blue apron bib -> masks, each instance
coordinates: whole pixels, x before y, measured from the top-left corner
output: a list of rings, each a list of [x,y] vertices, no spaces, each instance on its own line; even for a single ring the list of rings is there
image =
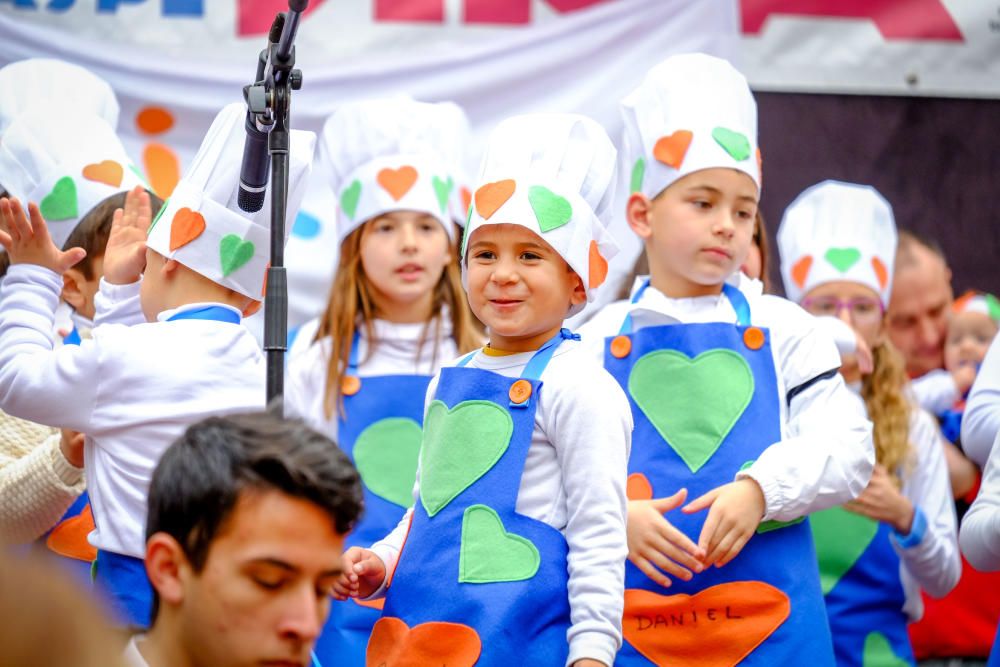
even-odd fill
[[[121,554],[99,550],[94,564],[93,575],[94,585],[109,598],[116,621],[123,624],[145,628],[149,627],[151,622],[152,588],[145,571],[143,559]],[[242,317],[233,310],[220,306],[210,305],[178,312],[166,321],[188,320],[192,319],[216,321],[239,325]]]
[[[741,292],[726,284],[722,290],[737,312],[739,325],[723,323],[687,324],[648,327],[632,334],[631,316],[626,318],[620,335],[607,343],[604,364],[629,395],[635,422],[629,466],[630,480],[630,497],[661,498],[686,487],[692,499],[730,481],[781,436],[778,389],[768,330],[750,326],[750,307]],[[669,590],[658,586],[629,561],[626,566],[626,599],[623,632],[625,640],[615,665],[793,665],[808,659],[811,667],[835,664],[808,521],[765,522],[732,563],[695,574],[690,583],[675,578]],[[697,543],[708,511],[693,514],[671,513],[670,522]],[[633,303],[640,298],[648,283],[636,293]]]
[[[994,641],[993,647],[991,651],[987,665],[987,667],[1000,667],[1000,626],[998,626],[997,634]]]
[[[573,335],[564,329],[536,352],[519,379],[465,366],[471,355],[459,367],[442,369],[435,397],[427,411],[421,457],[421,497],[414,509],[411,526],[387,593],[384,612],[374,629],[368,650],[368,665],[476,665],[480,667],[509,666],[513,664],[563,665],[568,655],[567,631],[570,626],[567,565],[568,547],[562,533],[542,522],[515,512],[519,487],[534,427],[540,376],[559,343]]]
[[[903,611],[905,595],[899,576],[900,560],[890,542],[890,527],[839,507],[835,507],[812,514],[810,521],[815,540],[826,605],[838,667],[894,667],[915,662],[907,630],[908,620]]]
[[[361,473],[364,496],[364,513],[345,541],[345,549],[354,546],[367,547],[383,538],[395,528],[412,502],[412,492],[420,443],[425,397],[431,377],[418,375],[386,375],[360,378],[360,388],[351,395],[344,395],[344,412],[338,422],[338,444],[351,458]],[[319,663],[325,666],[341,665],[347,667],[364,665],[366,648],[372,627],[381,615],[381,610],[349,600],[332,603],[329,617],[314,650]],[[359,336],[355,334],[347,371],[348,376],[357,379]]]

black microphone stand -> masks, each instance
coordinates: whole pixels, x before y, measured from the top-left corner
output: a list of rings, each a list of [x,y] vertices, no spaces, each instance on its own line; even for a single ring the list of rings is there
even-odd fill
[[[287,279],[284,263],[284,246],[289,175],[290,115],[291,91],[300,89],[302,82],[301,71],[294,68],[295,60],[294,41],[302,13],[308,4],[308,0],[289,0],[289,12],[279,14],[272,29],[275,33],[280,21],[280,38],[276,43],[269,39],[263,77],[244,90],[250,114],[254,115],[259,128],[266,128],[271,171],[271,224],[270,251],[271,259],[266,278],[264,344],[267,366],[266,396],[268,403],[283,394],[284,365],[287,337]]]

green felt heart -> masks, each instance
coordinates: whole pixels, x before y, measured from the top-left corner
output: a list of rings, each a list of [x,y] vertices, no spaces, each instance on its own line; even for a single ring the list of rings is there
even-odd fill
[[[221,265],[224,277],[229,275],[246,264],[253,258],[255,249],[254,244],[249,241],[245,241],[235,234],[229,234],[220,239],[220,257]]]
[[[879,632],[872,632],[866,636],[863,650],[862,667],[905,667],[911,664],[906,660],[902,659],[895,654],[887,638]]]
[[[569,201],[563,197],[554,193],[544,186],[532,186],[528,193],[528,200],[538,221],[540,229],[543,233],[556,229],[568,223],[572,218],[572,207]]]
[[[76,218],[78,214],[78,204],[77,189],[75,183],[71,177],[67,176],[59,179],[55,184],[51,192],[42,199],[39,206],[43,218],[50,221],[60,221]]]
[[[629,377],[628,389],[635,402],[670,447],[674,449],[692,472],[697,472],[712,456],[720,446],[748,405],[753,395],[754,379],[747,362],[735,351],[723,349],[705,351],[693,359],[675,350],[660,350],[646,354],[637,361]]]
[[[432,183],[442,214],[446,213],[449,198],[454,187],[454,180],[450,175],[445,181],[437,176],[432,177]]]
[[[356,180],[351,183],[349,187],[345,189],[341,195],[340,202],[341,209],[347,214],[349,218],[353,219],[356,212],[357,206],[360,198],[362,186],[360,180]]]
[[[645,172],[645,162],[644,158],[640,157],[636,161],[631,172],[630,189],[630,193],[640,192],[641,190]]]
[[[746,159],[750,156],[750,144],[747,138],[744,134],[722,127],[717,127],[712,130],[712,137],[732,158],[738,161],[742,161]]]
[[[513,430],[513,421],[507,410],[493,402],[478,400],[461,402],[450,410],[438,399],[429,405],[424,424],[424,436],[420,454],[420,495],[423,506],[432,517],[494,466],[507,449]]]
[[[861,252],[856,248],[831,248],[826,251],[824,256],[827,261],[842,273],[846,272],[861,259]]]
[[[822,590],[824,595],[830,592],[847,572],[851,569],[873,540],[878,530],[878,522],[838,506],[810,514],[810,523],[818,559]]]
[[[361,432],[354,444],[353,453],[354,461],[365,485],[374,494],[397,505],[407,508],[413,504],[412,494],[421,442],[422,432],[420,425],[415,420],[404,418],[386,418],[373,423]]]
[[[468,507],[463,516],[459,570],[459,582],[464,583],[488,583],[520,581],[532,578],[537,572],[540,562],[540,554],[534,544],[524,537],[507,532],[499,515],[490,507],[481,504]]]

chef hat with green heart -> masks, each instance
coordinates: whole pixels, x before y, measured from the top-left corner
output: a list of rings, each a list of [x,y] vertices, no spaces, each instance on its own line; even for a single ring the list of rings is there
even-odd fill
[[[453,198],[460,187],[458,166],[446,147],[455,144],[453,137],[467,127],[463,111],[451,103],[422,103],[405,96],[361,101],[344,104],[326,121],[322,133],[319,157],[331,175],[331,185],[338,199],[338,241],[342,240],[369,220],[388,212],[410,210],[428,214],[439,220],[451,237],[455,234],[452,219]]]
[[[44,58],[31,58],[11,63],[0,69],[0,90],[6,91],[0,97],[0,141],[12,121],[27,109],[42,108],[55,108],[62,113],[65,122],[73,123],[78,114],[93,114],[101,117],[114,129],[117,125],[119,114],[119,105],[112,89],[108,83],[85,68],[61,60]]]
[[[466,254],[469,239],[479,228],[501,224],[521,225],[535,233],[556,250],[582,279],[589,302],[594,300],[597,289],[607,277],[608,262],[619,251],[606,227],[615,190],[617,152],[602,126],[583,115],[558,113],[536,113],[511,117],[500,123],[490,136],[481,166],[468,216],[462,250],[463,267],[467,267]],[[583,309],[582,304],[569,314]]]
[[[269,186],[262,209],[253,213],[245,212],[237,205],[245,131],[246,106],[242,103],[234,103],[225,107],[216,117],[184,177],[180,181],[150,228],[147,246],[165,257],[170,258],[217,283],[258,301],[263,298],[265,276],[270,257],[271,190]],[[313,159],[316,136],[312,132],[292,130],[290,134],[289,178],[285,233],[286,242],[305,190]]]
[[[878,294],[884,307],[888,307],[897,245],[897,233],[891,206],[879,192],[870,186],[828,180],[804,190],[786,209],[777,233],[778,248],[781,259],[781,270],[786,293],[789,299],[798,302],[813,288],[833,281],[850,281],[868,286]]]
[[[674,55],[650,69],[641,84],[623,100],[624,138],[623,165],[629,178],[631,193],[640,192],[652,200],[676,180],[697,171],[712,168],[732,168],[747,174],[760,189],[761,182],[760,154],[757,143],[757,111],[756,104],[745,77],[725,60],[699,53]]]
[[[25,205],[29,202],[36,202],[48,224],[54,243],[61,247],[82,218],[105,198],[144,182],[111,126],[100,116],[82,112],[69,116],[55,108],[32,108],[30,112],[21,114],[8,127],[0,143],[0,173],[5,189]]]

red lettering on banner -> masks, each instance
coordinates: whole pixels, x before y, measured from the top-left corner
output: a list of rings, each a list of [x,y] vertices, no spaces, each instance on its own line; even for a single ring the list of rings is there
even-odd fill
[[[267,34],[277,13],[282,12],[287,12],[289,8],[288,0],[238,0],[238,36],[245,36]],[[308,15],[325,1],[323,0],[312,0],[304,13],[304,17]]]
[[[522,25],[531,23],[531,12],[532,0],[464,0],[463,22],[473,24],[495,24]],[[547,4],[559,13],[568,13],[599,4],[609,0],[544,0]],[[407,0],[398,0],[404,2]]]
[[[444,0],[375,0],[375,20],[380,21],[434,22],[441,23],[444,19]]]
[[[894,39],[964,41],[962,34],[951,15],[940,0],[741,0],[742,10],[742,31],[746,34],[758,34],[769,16],[777,14],[839,18],[871,19],[886,40]]]

